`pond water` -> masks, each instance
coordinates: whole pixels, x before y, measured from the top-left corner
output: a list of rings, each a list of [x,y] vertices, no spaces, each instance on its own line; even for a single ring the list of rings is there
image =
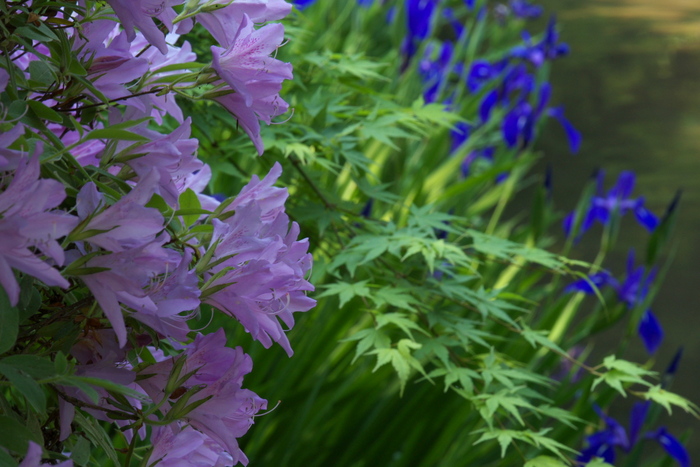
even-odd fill
[[[699,404],[700,399],[695,372],[700,368],[700,189],[700,3],[696,0],[570,0],[545,0],[540,2],[550,11],[557,11],[563,38],[571,46],[572,56],[554,63],[552,77],[556,101],[564,103],[568,117],[584,135],[582,150],[577,156],[569,155],[561,130],[554,125],[547,129],[540,145],[554,170],[554,195],[561,210],[571,209],[589,175],[598,167],[606,168],[610,184],[621,170],[634,170],[638,176],[635,195],[645,195],[648,207],[660,216],[678,188],[684,189],[679,219],[674,236],[675,257],[652,308],[665,329],[666,338],[658,354],[657,370],[663,370],[680,344],[686,351],[672,389]],[[645,230],[631,221],[623,226],[622,243],[607,265],[615,274],[624,271],[624,260],[628,246],[644,247],[648,235]],[[669,428],[678,436],[688,427],[696,431],[693,439],[698,440],[700,423],[692,417],[674,415]],[[627,358],[645,361],[645,354],[641,346],[626,353]],[[700,458],[700,444],[691,440],[688,444],[697,463]],[[590,242],[581,246],[581,254],[590,258],[594,245]],[[620,422],[627,426],[627,416],[618,412]]]

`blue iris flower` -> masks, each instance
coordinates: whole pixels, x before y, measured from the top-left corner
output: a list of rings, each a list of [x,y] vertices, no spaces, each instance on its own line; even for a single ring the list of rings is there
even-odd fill
[[[622,425],[613,418],[604,414],[599,407],[594,406],[594,410],[605,423],[605,428],[591,435],[586,438],[587,447],[582,450],[576,461],[583,465],[597,457],[602,458],[606,463],[613,464],[616,458],[616,448],[620,448],[625,452],[629,453],[638,443],[645,439],[653,440],[659,443],[667,453],[673,459],[682,467],[690,467],[690,458],[686,449],[680,441],[676,438],[664,427],[640,435],[652,402],[646,401],[635,403],[630,415],[629,426],[629,436]],[[677,369],[682,351],[679,350],[666,371],[664,379],[671,378]]]
[[[472,164],[478,159],[482,159],[493,163],[495,151],[495,147],[487,147],[481,149],[475,150],[469,153],[464,159],[460,165],[461,175],[466,178],[470,173]]]
[[[432,18],[437,4],[437,0],[406,0],[406,14],[408,30],[408,34],[404,39],[402,46],[402,52],[406,58],[402,69],[405,69],[409,60],[414,56],[418,49],[419,44],[428,37],[431,27]]]
[[[647,271],[644,266],[634,267],[635,259],[634,250],[630,250],[628,257],[626,277],[622,282],[617,281],[608,271],[601,271],[591,275],[587,278],[576,281],[566,287],[563,292],[581,292],[591,296],[595,293],[594,288],[601,289],[608,286],[613,288],[616,292],[618,299],[626,305],[628,309],[643,305],[656,274],[656,268]],[[644,344],[649,354],[654,354],[662,342],[664,334],[662,327],[651,309],[647,309],[643,314],[638,326],[638,333]]]
[[[628,257],[626,274],[625,279],[621,282],[617,281],[608,271],[601,271],[594,274],[585,279],[581,279],[572,283],[564,289],[564,292],[582,292],[588,295],[594,295],[594,291],[593,286],[599,289],[609,286],[615,290],[619,300],[624,303],[629,310],[644,303],[652,283],[656,275],[656,270],[654,267],[647,273],[645,266],[634,267],[635,257],[634,250],[630,250]]]
[[[441,47],[439,55],[435,61],[430,59],[433,49],[429,45],[426,49],[425,58],[420,62],[419,71],[426,86],[423,94],[425,103],[431,103],[436,101],[440,88],[449,77],[450,62],[453,54],[453,46],[451,42],[444,42]]]
[[[638,327],[638,333],[641,337],[647,351],[652,356],[658,349],[664,337],[664,333],[660,324],[650,309],[649,309],[644,312]]]
[[[526,19],[532,19],[540,17],[544,11],[543,7],[538,5],[533,5],[529,3],[525,0],[511,0],[509,3],[510,9],[515,17]]]
[[[294,0],[293,3],[299,10],[305,9],[306,8],[312,4],[317,0]]]
[[[603,185],[605,174],[601,169],[598,173],[596,195],[591,199],[591,203],[578,232],[578,238],[597,221],[605,225],[609,223],[614,213],[624,214],[633,211],[638,223],[650,231],[654,231],[659,223],[658,217],[651,212],[644,206],[645,202],[644,197],[630,198],[635,184],[635,176],[633,172],[624,171],[620,174],[616,183],[605,195]],[[568,237],[572,234],[574,213],[570,213],[564,220],[564,229]]]

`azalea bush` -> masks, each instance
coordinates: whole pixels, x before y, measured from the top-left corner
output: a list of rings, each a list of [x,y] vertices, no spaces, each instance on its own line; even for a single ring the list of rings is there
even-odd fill
[[[221,331],[206,333],[187,325],[205,304],[243,327],[266,348],[278,343],[290,356],[293,351],[283,329],[294,326],[293,312],[310,310],[315,302],[305,294],[314,288],[306,279],[312,263],[307,241],[299,239],[299,229],[284,212],[287,190],[272,186],[282,173],[278,164],[262,179],[253,176],[235,197],[218,198],[203,194],[212,172],[197,156],[198,141],[191,137],[191,118],[185,117],[175,96],[212,101],[231,112],[230,128],[238,118],[261,153],[260,125],[288,109],[280,94],[282,80],[292,78],[292,66],[270,56],[283,41],[284,27],[279,23],[256,24],[285,17],[292,7],[284,2],[200,2],[178,3],[17,1],[2,5],[2,125],[0,162],[2,227],[0,340],[2,387],[0,454],[3,465],[38,465],[42,458],[64,464],[225,464],[248,463],[237,442],[268,402],[244,386],[244,377],[252,370],[251,358]],[[201,63],[183,34],[202,28],[212,46],[209,63]]]
[[[568,216],[558,211],[551,196],[551,176],[537,174],[536,138],[543,125],[559,124],[573,154],[580,151],[581,136],[552,98],[547,68],[568,54],[553,17],[546,21],[542,7],[518,0],[507,2],[415,0],[288,3],[282,0],[81,1],[16,0],[0,5],[0,233],[0,458],[2,465],[238,465],[445,465],[606,465],[621,459],[638,466],[643,445],[656,442],[658,459],[690,464],[680,436],[657,424],[659,410],[675,406],[697,415],[696,405],[668,390],[681,355],[660,376],[652,370],[653,356],[663,341],[661,322],[651,310],[658,263],[676,215],[677,199],[662,216],[647,210],[642,197],[633,198],[634,174],[624,173],[606,193],[603,172]],[[632,252],[625,277],[607,271],[605,258],[614,247],[622,217],[630,211],[651,235],[640,266]],[[592,336],[624,320],[630,324],[619,351],[591,362]],[[605,412],[618,396],[637,397],[628,432]],[[594,259],[576,257],[576,243],[603,224],[600,254]],[[651,356],[649,362],[628,362],[623,351],[640,338]]]

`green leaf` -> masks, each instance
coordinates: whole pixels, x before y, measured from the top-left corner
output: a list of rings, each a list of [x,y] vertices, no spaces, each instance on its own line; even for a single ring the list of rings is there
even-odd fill
[[[101,449],[113,463],[115,465],[121,465],[111,440],[102,427],[94,419],[85,417],[79,410],[75,410],[74,423],[81,427],[84,433],[94,446]]]
[[[18,461],[13,458],[8,452],[2,449],[0,449],[0,466],[7,467],[17,467],[18,465]]]
[[[68,370],[68,362],[66,357],[64,353],[58,350],[54,359],[54,370],[57,375],[65,375]]]
[[[57,123],[63,123],[63,117],[57,112],[38,101],[34,100],[30,100],[26,102],[30,108],[36,115],[38,117],[42,119]]]
[[[49,86],[56,81],[56,76],[52,67],[47,64],[44,60],[34,60],[28,65],[28,69],[31,81],[32,81],[41,85]],[[26,102],[29,104],[30,100]]]
[[[28,24],[25,26],[20,27],[15,30],[15,34],[17,34],[27,38],[32,39],[36,41],[43,42],[58,40],[58,38],[52,30],[43,23],[39,23],[39,27],[32,24]]]
[[[375,328],[369,328],[360,331],[350,337],[342,340],[345,341],[351,341],[356,340],[358,341],[355,355],[351,363],[354,363],[359,357],[363,355],[371,348],[388,348],[391,344],[390,338],[380,330]]]
[[[660,385],[656,385],[649,388],[646,392],[641,394],[641,396],[648,400],[654,401],[664,407],[671,416],[672,410],[672,406],[676,406],[691,414],[697,418],[700,418],[700,413],[697,405],[681,396],[665,390]]]
[[[211,214],[211,212],[201,209],[201,204],[197,195],[192,189],[188,188],[180,195],[178,201],[180,210],[175,212],[175,214],[183,217],[183,221],[186,227],[192,226],[199,218],[202,214]]]
[[[3,436],[0,436],[0,446],[4,447],[20,455],[25,455],[28,448],[28,442],[31,440],[41,445],[42,441],[37,435],[33,433],[25,426],[13,418],[4,415],[0,415],[0,432]]]
[[[624,397],[626,397],[625,385],[638,384],[649,386],[652,385],[643,379],[645,376],[653,376],[657,373],[647,370],[636,364],[625,360],[617,359],[613,354],[604,359],[603,365],[609,370],[594,380],[592,387],[593,389],[602,382],[604,382],[619,392]]]
[[[422,366],[410,353],[411,349],[419,349],[421,345],[408,339],[403,339],[399,341],[396,349],[392,348],[386,348],[376,349],[368,354],[377,354],[377,362],[373,370],[373,372],[387,363],[391,363],[398,375],[400,382],[400,395],[402,395],[409,377],[411,368],[415,369],[422,373],[427,377]]]
[[[19,313],[17,308],[10,305],[9,299],[4,289],[0,286],[0,354],[1,354],[13,348],[18,334],[19,326]]]
[[[386,314],[380,314],[376,316],[377,329],[387,325],[388,324],[392,324],[398,327],[405,332],[408,336],[412,338],[411,329],[418,331],[426,335],[430,335],[427,331],[423,329],[406,315],[402,313],[388,313]]]
[[[385,304],[411,311],[416,311],[414,305],[420,302],[412,296],[409,289],[393,286],[386,286],[374,292],[369,298],[378,306],[381,306]]]
[[[326,290],[318,296],[322,297],[334,295],[339,295],[340,305],[341,309],[348,301],[357,296],[364,297],[371,297],[370,290],[366,285],[368,281],[364,280],[352,283],[339,282],[325,286]]]
[[[0,362],[0,374],[4,375],[7,379],[26,399],[35,411],[42,414],[46,412],[46,396],[40,384],[30,377],[11,366]]]
[[[4,364],[14,367],[16,370],[21,371],[36,379],[40,379],[49,378],[55,375],[54,366],[53,362],[47,358],[40,357],[36,355],[26,354],[19,354],[6,357],[0,360],[0,364]]]
[[[145,395],[126,386],[103,379],[91,377],[79,376],[70,376],[69,378],[73,381],[77,381],[100,387],[116,393],[123,394],[141,401],[149,401],[150,399]]]
[[[530,460],[524,464],[524,467],[567,467],[567,464],[556,458],[548,456],[539,456]]]
[[[90,459],[91,446],[89,441],[85,438],[79,435],[76,442],[73,446],[71,450],[71,458],[74,463],[80,466],[84,466],[87,465]]]
[[[115,125],[107,128],[93,130],[84,137],[83,141],[86,141],[100,139],[107,139],[131,141],[148,141],[148,138],[138,134],[126,130],[115,128]]]
[[[615,467],[611,464],[607,463],[601,458],[596,457],[596,458],[592,460],[585,465],[585,467]]]

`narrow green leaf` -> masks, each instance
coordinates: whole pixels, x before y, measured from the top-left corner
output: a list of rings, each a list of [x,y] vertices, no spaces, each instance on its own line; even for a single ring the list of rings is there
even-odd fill
[[[102,427],[94,419],[85,417],[79,410],[75,410],[74,422],[81,427],[84,432],[93,445],[101,449],[113,463],[115,465],[121,465],[111,440]]]
[[[38,117],[42,119],[57,123],[63,123],[63,117],[57,112],[38,101],[34,100],[30,100],[26,102],[30,108],[36,115]]]
[[[107,139],[131,141],[148,141],[148,138],[133,132],[112,127],[109,128],[97,129],[90,132],[84,139],[84,141],[99,139]]]
[[[19,313],[17,308],[10,305],[10,302],[4,289],[0,287],[0,354],[1,354],[11,349],[14,345],[18,334],[19,326]]]
[[[14,367],[0,363],[0,374],[3,374],[7,379],[26,399],[35,411],[42,414],[46,412],[46,404],[47,400],[43,388],[33,379],[25,375]]]

